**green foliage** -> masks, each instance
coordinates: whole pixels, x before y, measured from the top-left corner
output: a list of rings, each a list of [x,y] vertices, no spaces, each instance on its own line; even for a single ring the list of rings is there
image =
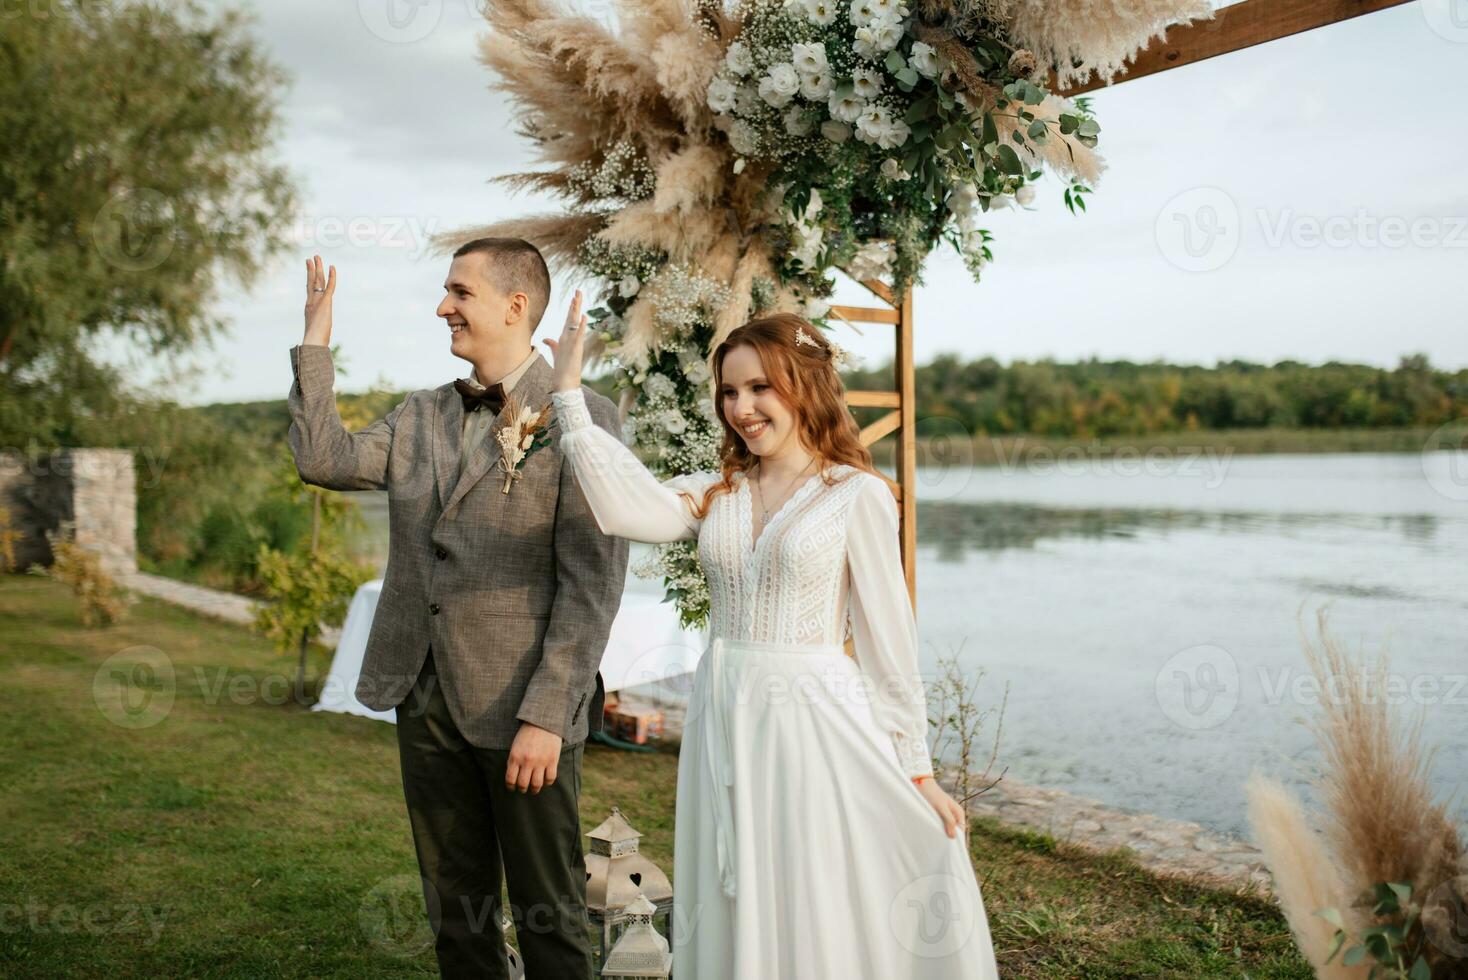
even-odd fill
[[[22,538],[24,534],[14,527],[11,509],[4,507],[0,507],[0,572],[10,573],[15,571],[17,567],[17,561],[15,553],[15,546]]]
[[[1332,947],[1326,962],[1331,962],[1340,954],[1343,966],[1358,966],[1370,962],[1369,980],[1432,980],[1427,951],[1428,942],[1421,923],[1421,907],[1412,901],[1412,887],[1410,883],[1393,882],[1375,884],[1373,914],[1379,923],[1363,929],[1353,945],[1340,910],[1333,908],[1322,909],[1316,913],[1336,927]]]
[[[48,566],[33,564],[28,573],[49,577],[70,587],[80,604],[80,615],[83,626],[110,626],[122,620],[134,599],[102,567],[99,555],[75,542],[74,525],[65,521],[59,531],[46,531],[46,537],[52,552],[52,564]]]
[[[1271,366],[1234,360],[1211,367],[1091,360],[1067,364],[1047,360],[1003,365],[991,357],[965,362],[950,353],[915,369],[919,416],[927,420],[953,419],[974,435],[1022,434],[1084,438],[1176,432],[1200,428],[1219,430],[1274,428],[1396,428],[1436,426],[1468,414],[1468,370],[1453,372],[1434,370],[1423,355],[1406,356],[1394,370],[1335,362],[1314,366],[1286,361]],[[851,388],[890,389],[891,367],[848,372],[845,380]]]
[[[261,545],[256,560],[266,601],[257,606],[255,629],[269,638],[283,654],[297,651],[304,638],[308,641],[319,637],[321,625],[340,626],[350,600],[358,587],[375,575],[375,568],[330,551],[306,552],[283,552]]]
[[[0,444],[77,444],[79,428],[127,408],[130,399],[116,372],[97,357],[94,345],[104,336],[121,335],[148,356],[184,352],[217,333],[221,324],[209,311],[225,273],[247,284],[266,256],[281,247],[295,195],[286,171],[269,160],[283,75],[265,59],[239,12],[208,13],[194,0],[171,3],[54,1],[5,14],[0,40],[0,381]]]

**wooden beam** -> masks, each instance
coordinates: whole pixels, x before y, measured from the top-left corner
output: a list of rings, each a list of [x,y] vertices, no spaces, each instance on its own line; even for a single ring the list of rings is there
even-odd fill
[[[1212,19],[1174,27],[1161,39],[1155,38],[1113,82],[1118,83],[1142,77],[1400,5],[1408,0],[1245,0],[1217,10]],[[1090,81],[1062,90],[1058,94],[1068,97],[1106,87],[1106,82],[1093,77]],[[1050,90],[1054,91],[1055,75],[1050,76]]]
[[[860,442],[865,446],[870,446],[899,428],[901,424],[901,412],[894,410],[868,425],[860,430]]]
[[[900,530],[900,547],[910,600],[916,610],[916,410],[913,301],[913,289],[910,282],[901,302],[894,363],[899,397],[900,425],[898,431],[895,460],[898,481],[904,492],[899,500]]]
[[[838,305],[831,307],[829,314],[848,321],[874,323],[881,323],[894,324],[898,323],[899,314],[897,310]]]
[[[889,305],[895,307],[897,306],[892,289],[879,280],[874,279],[860,280],[862,285]]]
[[[899,391],[846,391],[846,402],[849,407],[882,408],[899,408],[901,403]]]

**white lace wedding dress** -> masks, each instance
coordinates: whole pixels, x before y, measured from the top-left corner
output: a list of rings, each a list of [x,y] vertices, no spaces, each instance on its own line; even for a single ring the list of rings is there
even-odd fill
[[[843,465],[806,480],[770,520],[755,542],[750,489],[741,477],[731,493],[718,496],[703,521],[694,518],[680,490],[700,499],[716,474],[696,474],[659,482],[619,440],[592,423],[580,390],[554,395],[564,450],[603,532],[643,542],[695,539],[711,592],[710,646],[697,666],[680,753],[675,818],[673,975],[680,980],[986,980],[998,976],[981,895],[962,833],[952,839],[910,777],[931,772],[924,693],[917,661],[917,632],[900,566],[895,502],[886,484],[874,475]],[[843,650],[849,609],[855,660]]]

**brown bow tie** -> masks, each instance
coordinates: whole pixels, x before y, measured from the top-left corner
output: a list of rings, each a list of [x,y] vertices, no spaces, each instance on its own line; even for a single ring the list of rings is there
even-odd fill
[[[465,412],[471,413],[483,407],[487,409],[496,416],[502,409],[505,399],[505,393],[502,383],[497,383],[482,389],[477,388],[465,379],[456,379],[454,383],[455,388],[461,396]]]

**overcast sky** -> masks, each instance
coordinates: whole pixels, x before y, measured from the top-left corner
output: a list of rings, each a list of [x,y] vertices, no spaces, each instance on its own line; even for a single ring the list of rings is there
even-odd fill
[[[919,361],[945,351],[1002,359],[1103,357],[1213,364],[1217,359],[1352,361],[1392,366],[1405,353],[1424,352],[1439,366],[1468,366],[1465,289],[1468,278],[1468,134],[1461,90],[1468,71],[1468,13],[1462,0],[1417,0],[1406,5],[1093,93],[1107,170],[1082,217],[1065,212],[1059,185],[1046,180],[1032,210],[991,215],[996,261],[975,285],[954,255],[934,253],[915,301]],[[200,359],[212,377],[175,392],[185,403],[284,397],[291,381],[287,349],[302,339],[302,258],[316,250],[339,267],[334,339],[343,345],[350,374],[339,387],[355,391],[378,378],[397,389],[435,386],[469,371],[449,353],[449,333],[434,316],[448,262],[426,254],[427,234],[554,206],[530,195],[510,195],[486,182],[490,176],[534,166],[503,98],[487,89],[488,73],[473,57],[482,27],[471,0],[260,0],[256,33],[290,75],[280,152],[303,188],[297,252],[276,261],[249,290],[228,287],[218,310],[231,321],[230,335]],[[837,337],[871,365],[889,356],[884,328],[870,327],[864,337]],[[562,318],[567,283],[560,283],[537,340]],[[852,285],[842,295],[861,303],[864,291]]]

